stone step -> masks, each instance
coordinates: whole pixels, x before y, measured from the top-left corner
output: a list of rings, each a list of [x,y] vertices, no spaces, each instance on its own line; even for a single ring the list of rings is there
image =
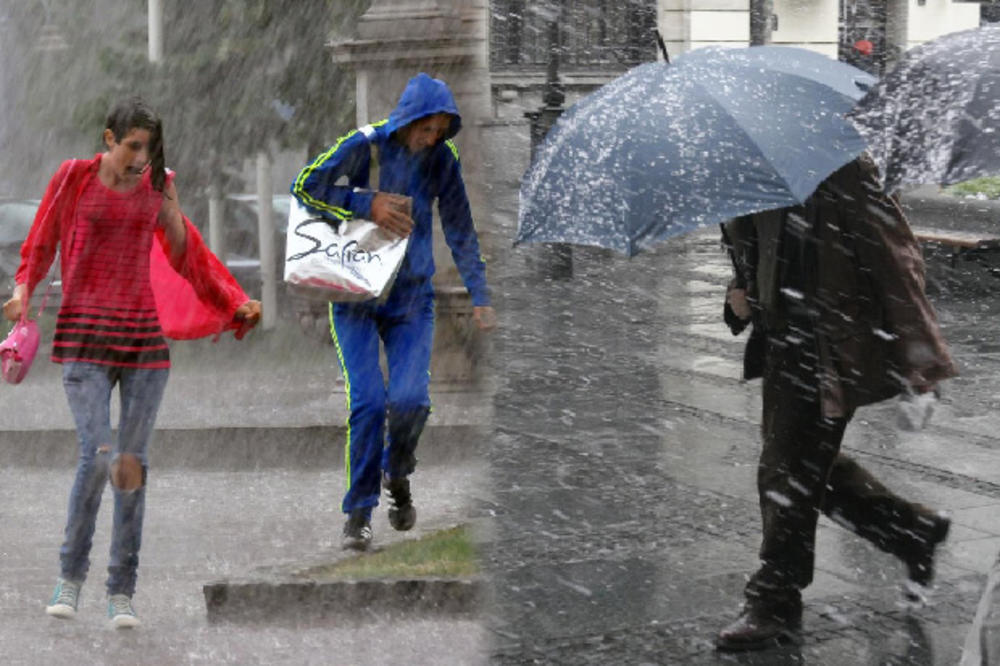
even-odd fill
[[[155,430],[148,454],[151,468],[186,469],[205,471],[244,471],[273,468],[310,469],[336,469],[343,466],[347,426],[309,426],[305,427],[225,427],[184,429],[172,428]],[[45,430],[0,430],[0,465],[18,467],[73,467],[77,463],[76,431],[69,429]],[[484,425],[428,425],[424,430],[417,453],[420,463],[434,465],[472,459],[482,454],[489,433]]]

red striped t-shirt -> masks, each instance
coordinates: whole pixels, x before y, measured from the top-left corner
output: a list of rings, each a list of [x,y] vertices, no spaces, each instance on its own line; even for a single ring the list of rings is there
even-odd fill
[[[150,254],[163,195],[152,187],[148,169],[139,184],[128,192],[111,191],[95,174],[81,194],[74,216],[70,245],[62,250],[63,297],[56,324],[52,359],[57,362],[78,361],[132,368],[170,368],[168,347],[162,333],[150,280]]]

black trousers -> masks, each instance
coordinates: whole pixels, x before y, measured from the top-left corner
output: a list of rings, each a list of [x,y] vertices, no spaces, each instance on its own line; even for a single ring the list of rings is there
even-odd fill
[[[763,387],[762,447],[757,478],[763,529],[759,568],[746,587],[747,600],[769,605],[779,613],[793,614],[801,610],[801,592],[813,579],[816,528],[820,511],[890,554],[903,557],[921,544],[927,527],[919,518],[932,515],[928,509],[900,498],[849,457],[840,453],[842,438],[852,413],[844,418],[824,418],[821,413],[814,360],[807,351],[812,345],[793,345],[769,339]]]

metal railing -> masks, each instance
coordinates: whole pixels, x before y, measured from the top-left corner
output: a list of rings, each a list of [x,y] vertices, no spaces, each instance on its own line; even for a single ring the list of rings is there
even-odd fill
[[[554,19],[559,27],[561,70],[565,71],[582,70],[620,70],[656,59],[656,0],[490,0],[490,60],[493,71],[544,71],[549,58],[549,23]]]

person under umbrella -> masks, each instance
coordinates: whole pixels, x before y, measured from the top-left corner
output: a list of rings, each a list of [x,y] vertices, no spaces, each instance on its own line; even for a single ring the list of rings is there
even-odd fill
[[[924,291],[923,263],[917,243],[896,201],[879,192],[877,171],[865,155],[832,174],[803,205],[737,218],[723,226],[737,273],[728,291],[724,317],[735,335],[753,323],[743,363],[746,379],[763,377],[762,447],[757,478],[763,530],[759,567],[745,587],[746,602],[740,617],[717,634],[717,648],[728,651],[760,649],[798,638],[803,610],[801,592],[812,582],[819,511],[902,560],[908,571],[904,591],[907,603],[921,604],[933,579],[935,550],[949,533],[949,518],[898,496],[840,450],[843,435],[856,409],[910,391],[923,394],[957,372]]]

